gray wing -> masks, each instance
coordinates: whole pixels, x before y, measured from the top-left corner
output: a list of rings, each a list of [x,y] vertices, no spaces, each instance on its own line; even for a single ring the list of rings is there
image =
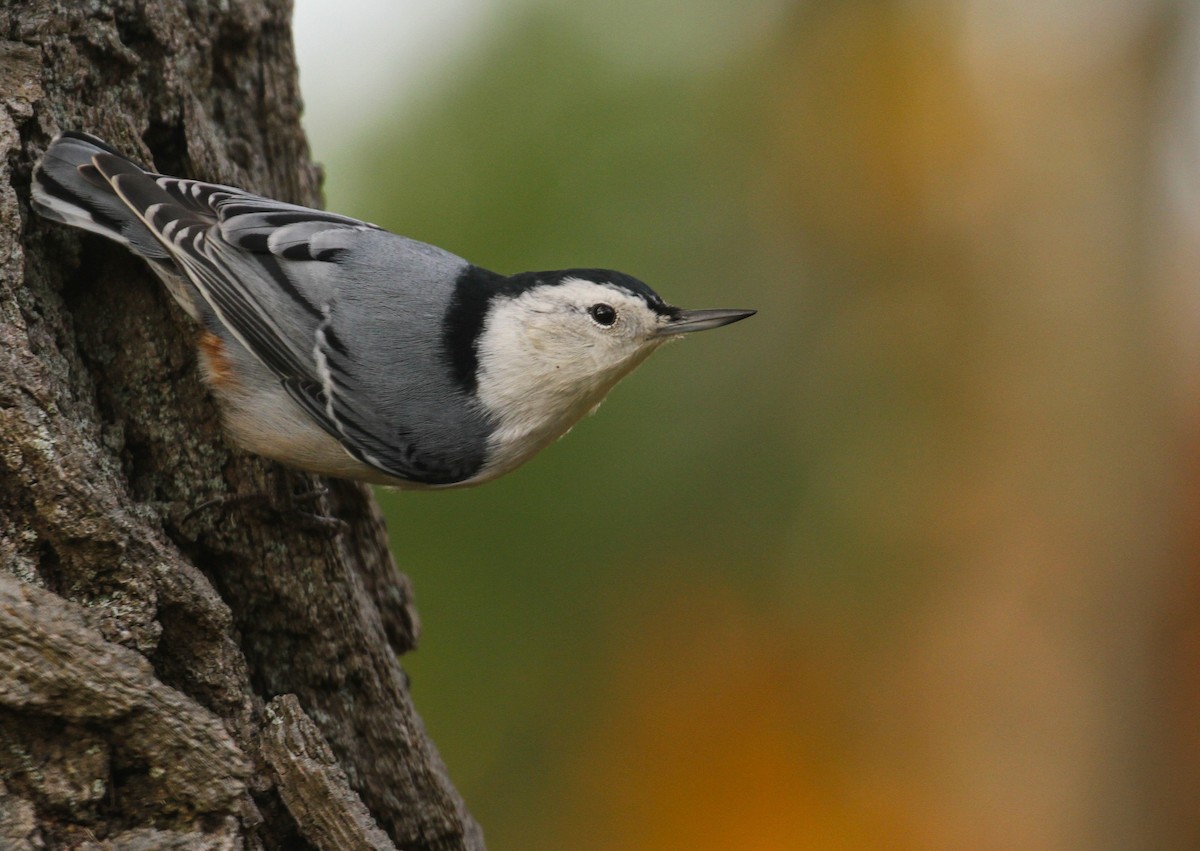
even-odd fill
[[[292,398],[354,457],[391,477],[431,484],[448,484],[471,477],[483,464],[483,426],[454,387],[429,387],[428,377],[445,371],[440,345],[440,321],[465,261],[437,248],[400,237],[354,219],[252,195],[232,187],[147,173],[120,157],[101,153],[92,158],[96,170],[164,245],[211,310],[216,320],[277,376]],[[393,349],[396,338],[407,342],[406,351]],[[401,364],[412,365],[405,375],[395,375]],[[365,334],[371,345],[360,345]]]

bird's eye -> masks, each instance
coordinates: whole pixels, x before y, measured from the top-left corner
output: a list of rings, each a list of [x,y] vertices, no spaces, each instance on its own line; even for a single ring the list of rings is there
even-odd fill
[[[592,319],[598,324],[605,327],[610,327],[615,323],[617,316],[616,310],[610,305],[603,303],[599,303],[590,307],[588,312]]]

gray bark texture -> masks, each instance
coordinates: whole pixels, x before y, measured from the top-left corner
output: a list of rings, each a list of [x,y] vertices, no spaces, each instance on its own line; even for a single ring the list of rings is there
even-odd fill
[[[367,488],[343,482],[322,482],[236,451],[223,438],[216,409],[199,376],[193,344],[198,331],[138,260],[107,242],[40,219],[28,207],[31,167],[55,133],[69,128],[92,132],[162,171],[239,185],[292,202],[317,203],[320,173],[308,160],[286,0],[0,0],[0,389],[0,848],[173,849],[482,849],[483,842],[412,707],[398,656],[414,647],[418,626],[408,583],[391,560],[379,512]],[[302,509],[344,520],[340,533],[304,522],[287,500],[229,496],[289,492],[314,495]]]

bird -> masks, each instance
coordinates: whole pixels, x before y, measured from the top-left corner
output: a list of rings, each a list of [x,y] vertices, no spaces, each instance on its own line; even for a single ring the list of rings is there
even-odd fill
[[[32,207],[45,218],[114,240],[147,262],[185,312],[198,324],[198,361],[234,445],[307,472],[405,489],[439,489],[487,483],[521,466],[599,406],[613,386],[667,341],[748,318],[754,309],[685,310],[670,305],[639,279],[613,270],[584,268],[501,275],[441,249],[347,216],[278,201],[229,186],[154,173],[92,135],[68,130],[53,139],[32,174]]]

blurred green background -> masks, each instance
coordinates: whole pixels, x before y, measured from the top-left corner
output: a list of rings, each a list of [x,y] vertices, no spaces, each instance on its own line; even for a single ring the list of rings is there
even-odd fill
[[[417,705],[492,849],[1112,849],[1200,847],[1200,592],[1196,449],[1200,307],[1200,7],[1190,2],[714,0],[575,3],[535,0],[297,1],[297,42],[314,156],[326,165],[328,206],[444,247],[498,272],[599,265],[631,272],[683,307],[758,307],[753,320],[668,347],[615,390],[600,412],[519,472],[473,492],[381,494],[398,563],[413,579],[424,627],[421,650],[405,660]]]

